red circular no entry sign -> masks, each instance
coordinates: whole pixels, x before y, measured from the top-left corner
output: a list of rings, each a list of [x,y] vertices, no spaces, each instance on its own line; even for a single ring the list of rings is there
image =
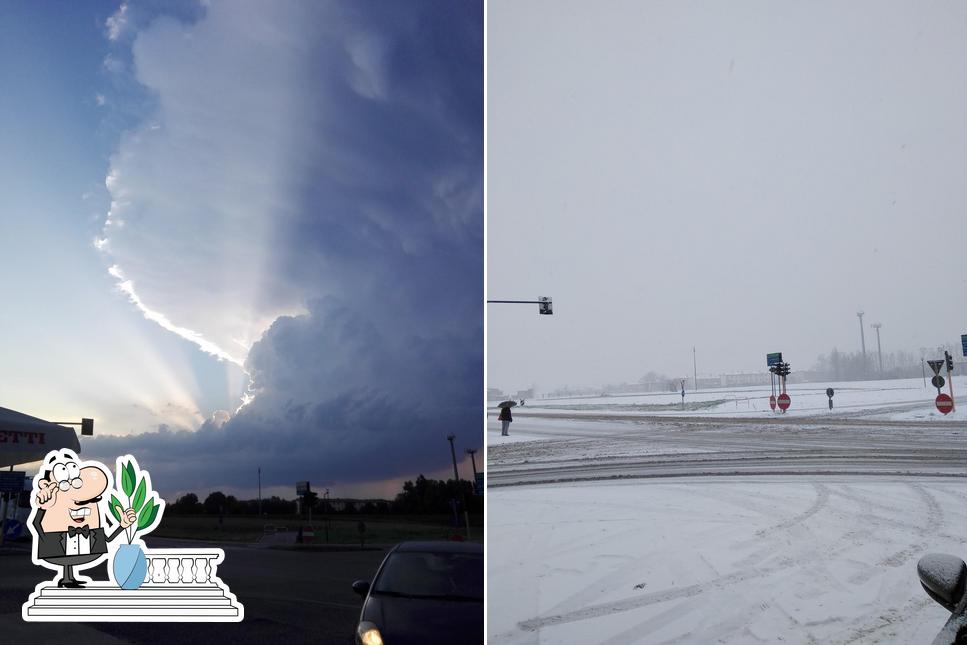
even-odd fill
[[[771,395],[769,398],[769,403],[771,410],[775,410],[777,404],[776,397],[775,395]]]
[[[940,393],[937,397],[935,401],[937,409],[944,414],[948,414],[953,408],[953,402],[950,396],[944,393]]]
[[[791,399],[787,393],[783,393],[778,396],[777,400],[777,404],[780,409],[784,411],[790,407]]]

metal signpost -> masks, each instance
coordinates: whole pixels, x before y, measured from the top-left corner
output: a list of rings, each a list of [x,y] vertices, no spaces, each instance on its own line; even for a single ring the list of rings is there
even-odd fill
[[[783,367],[788,367],[788,364],[782,362],[782,352],[773,352],[766,355],[766,365],[769,369],[770,376],[769,379],[772,384],[772,394],[769,398],[769,406],[774,413],[776,410],[776,394],[782,394],[786,392],[785,383],[782,379],[783,375]],[[776,390],[776,379],[779,379],[779,388],[778,393]],[[786,408],[781,408],[784,413]],[[786,374],[790,373],[787,370]]]
[[[945,351],[945,357],[941,360],[934,360],[926,361],[933,371],[934,375],[930,382],[938,389],[938,394],[935,403],[939,411],[945,414],[955,410],[955,401],[952,387],[953,383],[952,375],[953,369],[953,357],[949,352]],[[949,395],[942,393],[941,389],[946,382],[949,389]],[[940,370],[946,366],[947,374],[947,379],[940,375]]]
[[[777,377],[779,382],[779,395],[776,399],[776,403],[783,413],[789,407],[791,399],[786,392],[786,378],[791,371],[789,362],[778,362],[770,367],[769,371]],[[772,406],[772,397],[770,397],[770,406]],[[781,354],[777,355],[781,358]],[[773,391],[776,391],[774,386]]]
[[[302,499],[302,506],[305,506],[305,499],[307,494],[311,493],[310,485],[310,481],[300,481],[296,483],[297,495]],[[310,527],[312,523],[312,518],[311,514],[312,510],[310,505],[308,508],[308,520]]]
[[[829,410],[833,410],[833,403],[834,389],[832,388],[827,388],[826,393],[827,396],[829,401]]]
[[[769,401],[770,408],[775,412],[776,406],[776,366],[782,364],[782,355],[780,351],[776,353],[767,353],[767,367],[769,367],[772,392]]]

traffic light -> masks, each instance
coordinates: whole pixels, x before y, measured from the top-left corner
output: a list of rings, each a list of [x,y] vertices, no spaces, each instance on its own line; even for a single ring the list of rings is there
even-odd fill
[[[949,352],[945,351],[946,366],[947,372],[953,372],[953,363],[952,356]]]
[[[552,299],[548,297],[539,297],[539,313],[543,315],[553,315],[552,304]]]

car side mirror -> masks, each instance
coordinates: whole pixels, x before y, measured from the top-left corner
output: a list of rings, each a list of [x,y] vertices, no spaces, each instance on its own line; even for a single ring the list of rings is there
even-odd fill
[[[363,580],[358,580],[352,583],[352,588],[354,592],[363,597],[365,597],[369,591],[370,587],[370,582]]]
[[[949,611],[954,612],[963,598],[967,581],[967,564],[961,559],[951,555],[943,554],[927,554],[920,559],[917,566],[919,578],[924,589],[931,598],[943,606]]]

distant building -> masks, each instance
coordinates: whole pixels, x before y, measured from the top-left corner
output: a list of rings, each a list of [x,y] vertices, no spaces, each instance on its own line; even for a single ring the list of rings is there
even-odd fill
[[[772,375],[767,371],[763,372],[737,373],[722,374],[720,377],[720,387],[743,387],[763,385],[770,385]]]

